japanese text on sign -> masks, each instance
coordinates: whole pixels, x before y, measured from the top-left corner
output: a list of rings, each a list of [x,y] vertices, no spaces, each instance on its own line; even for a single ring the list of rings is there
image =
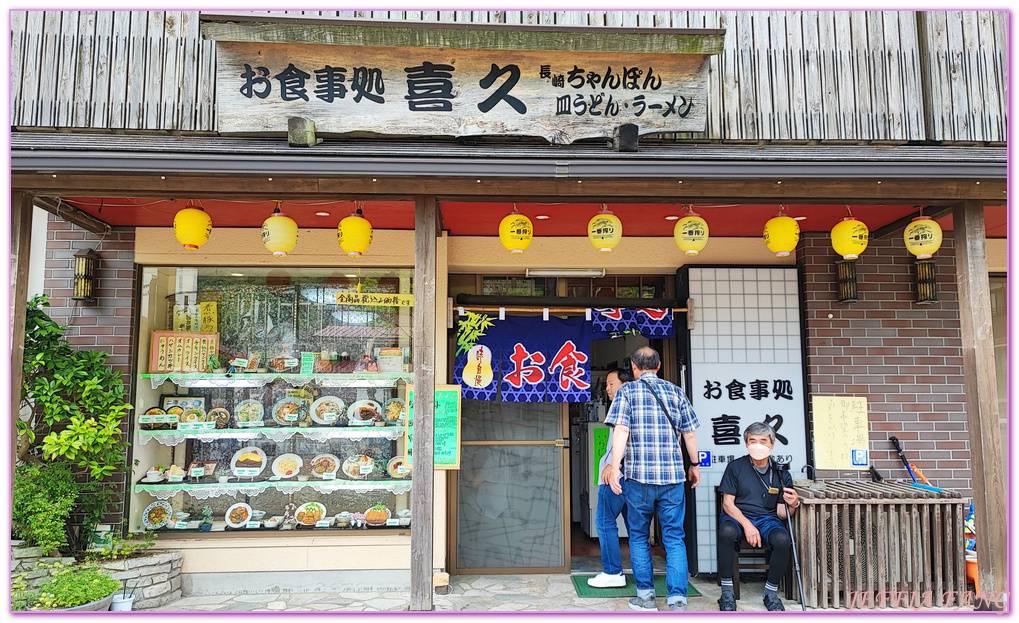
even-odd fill
[[[491,134],[539,135],[554,143],[569,143],[581,138],[607,136],[621,123],[636,123],[641,133],[668,131],[703,131],[706,123],[707,55],[697,54],[640,54],[577,52],[456,50],[286,45],[219,42],[217,46],[217,91],[220,95],[219,128],[224,132],[285,131],[286,117],[296,115],[313,119],[322,132],[367,131],[388,134],[470,135]]]
[[[414,294],[357,293],[340,292],[336,294],[336,304],[343,305],[378,306],[405,307],[413,307],[414,299]]]

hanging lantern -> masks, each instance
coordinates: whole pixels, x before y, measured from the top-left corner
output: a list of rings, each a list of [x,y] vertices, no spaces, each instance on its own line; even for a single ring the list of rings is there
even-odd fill
[[[274,256],[285,256],[296,247],[298,235],[298,228],[296,222],[281,211],[280,207],[281,201],[276,201],[277,205],[272,215],[263,222],[261,233],[263,243],[268,250],[272,252]]]
[[[797,221],[780,211],[778,215],[769,220],[764,227],[763,236],[768,247],[778,257],[788,257],[798,243],[800,230]]]
[[[847,216],[834,226],[831,232],[832,245],[835,252],[846,260],[855,260],[868,247],[869,229],[865,224],[851,216]]]
[[[211,217],[207,213],[200,209],[189,207],[177,212],[174,218],[173,226],[176,239],[182,244],[185,250],[196,250],[208,241],[212,227]]]
[[[96,275],[98,256],[95,252],[89,249],[81,249],[74,254],[73,300],[95,301]]]
[[[499,239],[503,246],[513,254],[522,254],[531,242],[533,234],[533,227],[529,217],[517,211],[515,203],[514,210],[502,219],[499,228]]]
[[[689,256],[695,256],[706,246],[709,236],[709,230],[708,225],[702,217],[688,208],[688,214],[682,218],[678,220],[674,228],[674,239],[679,249]]]
[[[588,224],[588,237],[594,247],[600,252],[611,252],[613,248],[617,246],[622,237],[622,225],[620,219],[607,209],[607,205],[603,204],[602,211],[593,216]]]
[[[373,230],[369,221],[363,217],[363,209],[360,204],[354,213],[342,219],[337,228],[338,241],[342,249],[349,256],[361,256],[363,252],[367,250],[373,239]]]
[[[942,229],[938,223],[930,217],[924,216],[915,217],[905,228],[903,235],[907,250],[915,255],[917,259],[929,259],[939,250],[943,237]]]

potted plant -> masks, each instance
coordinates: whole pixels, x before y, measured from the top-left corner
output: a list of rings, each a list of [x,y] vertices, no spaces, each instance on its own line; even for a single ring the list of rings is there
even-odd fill
[[[12,579],[12,610],[72,611],[108,611],[115,593],[121,588],[120,583],[91,565],[64,566],[57,563],[50,565],[41,562],[38,567],[51,569],[51,579],[45,583],[35,592],[29,591],[23,575]]]
[[[210,531],[213,523],[213,511],[209,505],[205,505],[202,509],[202,514],[203,518],[200,527],[201,530],[206,531]]]

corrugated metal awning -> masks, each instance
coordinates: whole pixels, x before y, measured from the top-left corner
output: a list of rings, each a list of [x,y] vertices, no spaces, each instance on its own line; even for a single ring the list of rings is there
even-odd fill
[[[284,138],[262,138],[70,134],[13,132],[11,136],[11,172],[17,174],[188,174],[308,176],[321,178],[350,176],[459,178],[634,179],[675,178],[678,174],[692,178],[826,178],[1007,179],[1007,148],[1001,147],[790,145],[670,144],[643,144],[637,153],[621,153],[597,144],[558,146],[518,143],[487,143],[472,145],[454,141],[423,141],[328,139],[316,147],[290,147]]]

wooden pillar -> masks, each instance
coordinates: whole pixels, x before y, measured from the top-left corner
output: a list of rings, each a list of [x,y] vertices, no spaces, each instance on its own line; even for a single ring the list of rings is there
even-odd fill
[[[994,595],[1007,590],[1007,560],[1006,509],[993,343],[983,204],[978,201],[966,201],[955,206],[953,211],[954,233],[966,399],[975,512],[979,583],[981,591]]]
[[[413,485],[411,491],[411,588],[409,609],[415,611],[429,611],[433,609],[432,593],[433,565],[433,485],[434,481],[433,458],[433,430],[435,374],[434,348],[435,334],[436,260],[436,202],[434,197],[416,199],[415,224],[415,254],[413,330],[414,401],[413,410]]]
[[[11,474],[13,475],[17,454],[17,416],[20,410],[23,360],[29,272],[30,248],[33,212],[33,204],[31,195],[15,191],[12,195],[11,208],[12,225],[11,232],[11,316],[12,320],[11,331],[11,419],[12,433],[11,456]],[[13,486],[13,476],[11,480]]]

